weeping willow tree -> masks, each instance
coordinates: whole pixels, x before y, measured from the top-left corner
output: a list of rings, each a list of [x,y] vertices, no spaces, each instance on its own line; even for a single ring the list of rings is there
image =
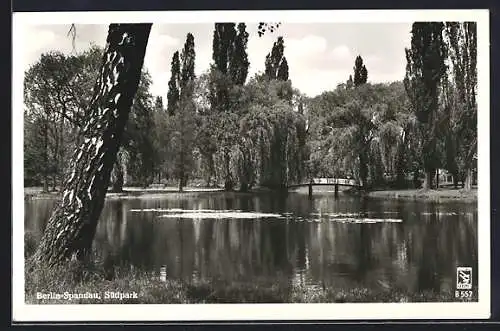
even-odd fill
[[[250,110],[249,113],[244,116],[240,122],[240,137],[239,148],[237,158],[239,160],[238,169],[241,191],[246,191],[256,184],[258,179],[261,175],[264,160],[269,158],[270,150],[270,144],[273,133],[273,128],[267,116],[262,116],[265,110],[255,104]]]
[[[404,88],[404,85],[398,82],[390,84],[385,94],[387,94],[385,103],[379,118],[379,123],[377,135],[380,143],[380,151],[382,162],[386,176],[386,180],[391,184],[399,188],[403,188],[407,185],[406,180],[406,176],[413,170],[412,163],[417,156],[412,156],[412,151],[417,149],[412,143],[411,137],[415,138],[416,118],[410,109]],[[418,173],[418,167],[416,169]]]
[[[418,161],[418,156],[412,152],[415,146],[415,117],[411,111],[406,98],[406,92],[401,82],[386,84],[363,84],[355,88],[339,85],[336,90],[324,93],[309,102],[309,131],[308,146],[311,152],[309,162],[313,174],[330,177],[345,177],[350,176],[359,179],[365,188],[397,184],[398,176],[400,181],[398,185],[402,186],[405,182],[406,177],[413,168],[412,162]]]
[[[305,127],[305,116],[294,108],[290,99],[283,99],[283,95],[293,96],[293,90],[289,81],[269,80],[263,75],[255,75],[246,87],[246,101],[250,101],[240,121],[238,151],[235,157],[238,162],[238,178],[240,182],[240,189],[245,190],[256,184],[275,189],[285,189],[289,182],[297,182],[304,172],[304,163],[305,132],[299,131]]]
[[[302,121],[301,116],[289,108],[286,104],[279,103],[271,107],[254,106],[246,116],[240,121],[240,137],[239,152],[236,158],[239,160],[238,169],[241,190],[245,191],[257,183],[263,186],[275,189],[285,189],[290,182],[297,182],[302,172],[302,164],[298,162],[302,153],[298,139],[297,128]]]
[[[377,126],[376,116],[377,110],[366,97],[370,92],[370,86],[365,84],[352,91],[357,95],[343,106],[334,108],[334,114],[331,119],[330,125],[335,131],[338,138],[338,142],[337,146],[342,146],[342,150],[337,152],[339,155],[352,154],[356,155],[359,163],[359,177],[361,186],[365,188],[368,186],[369,164],[369,156],[372,142],[375,137]]]

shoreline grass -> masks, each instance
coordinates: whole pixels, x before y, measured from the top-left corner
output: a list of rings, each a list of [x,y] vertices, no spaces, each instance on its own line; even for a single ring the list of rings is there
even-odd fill
[[[286,280],[274,280],[256,279],[251,282],[244,282],[223,280],[188,282],[170,279],[165,282],[160,281],[159,275],[133,269],[116,269],[111,273],[101,265],[92,263],[70,262],[66,266],[50,269],[31,267],[29,260],[25,265],[25,300],[27,304],[114,304],[118,303],[151,304],[192,304],[215,303],[331,303],[416,302],[454,302],[477,301],[477,296],[469,299],[455,299],[453,291],[435,292],[409,293],[399,289],[371,289],[362,287],[346,288],[324,288],[317,286],[295,285]],[[106,298],[104,293],[136,293],[138,298]],[[74,295],[87,293],[98,293],[100,298],[79,298]],[[60,294],[62,298],[54,299],[56,294]],[[38,293],[42,293],[47,296],[43,299]],[[49,298],[51,292],[53,298]]]
[[[403,189],[397,190],[393,189],[369,191],[365,193],[357,192],[352,192],[349,190],[340,190],[339,192],[347,196],[358,195],[363,195],[370,198],[379,198],[399,200],[410,200],[440,202],[445,202],[454,201],[470,203],[471,202],[477,202],[477,187],[469,191],[461,189],[445,188],[431,190],[419,189]],[[151,189],[144,189],[132,187],[126,187],[123,192],[118,193],[108,192],[106,196],[107,199],[114,199],[141,198],[166,194],[182,194],[184,195],[206,193],[225,193],[223,189],[188,187],[182,192],[178,192],[175,188]],[[42,192],[40,188],[24,188],[24,196],[25,200],[36,199],[51,199],[60,197],[61,192]],[[248,192],[231,191],[230,193],[246,195],[251,194],[260,194],[273,192],[273,190],[257,188]],[[330,193],[334,192],[330,189],[319,189],[315,188],[315,193],[319,194]],[[305,193],[305,189],[299,189],[291,191],[300,194]]]
[[[469,191],[451,188],[441,188],[432,190],[418,189],[387,190],[377,190],[366,193],[367,196],[371,198],[378,198],[403,199],[410,200],[410,199],[422,201],[434,201],[438,202],[449,201],[472,202],[477,202],[477,189],[473,189]]]

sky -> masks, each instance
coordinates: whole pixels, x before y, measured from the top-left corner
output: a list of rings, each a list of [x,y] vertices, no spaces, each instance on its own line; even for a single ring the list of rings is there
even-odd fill
[[[267,33],[262,37],[257,36],[257,23],[248,23],[249,40],[247,49],[250,65],[248,78],[264,70],[265,57],[270,51],[274,42],[278,36],[283,36],[285,43],[284,53],[289,65],[289,77],[294,87],[309,96],[314,96],[333,89],[340,83],[344,83],[352,73],[356,56],[361,55],[368,70],[368,81],[373,83],[403,80],[406,63],[404,48],[409,46],[411,23],[283,23],[275,33]],[[182,49],[188,31],[194,35],[196,56],[195,73],[199,75],[206,71],[212,61],[212,52],[213,24],[204,23],[194,24],[153,24],[146,52],[144,65],[151,74],[153,82],[151,89],[153,95],[162,97],[166,100],[170,75],[170,64],[173,53]],[[76,24],[76,32],[75,49],[68,33],[70,25],[64,24],[25,26],[23,32],[23,61],[25,70],[35,63],[44,52],[56,50],[67,54],[83,51],[93,44],[104,47],[109,24]]]

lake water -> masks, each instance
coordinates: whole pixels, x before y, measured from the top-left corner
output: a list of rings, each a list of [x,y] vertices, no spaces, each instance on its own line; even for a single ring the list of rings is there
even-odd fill
[[[97,254],[109,263],[134,267],[157,273],[162,265],[166,265],[168,277],[189,281],[204,280],[220,280],[240,282],[251,282],[256,279],[287,279],[296,284],[342,287],[362,287],[371,288],[383,286],[405,290],[413,293],[430,290],[438,292],[455,289],[456,266],[470,266],[477,270],[477,203],[440,203],[405,201],[385,199],[364,199],[342,196],[335,198],[332,193],[315,194],[310,201],[306,194],[291,193],[286,196],[271,194],[246,194],[215,192],[151,195],[144,198],[107,199],[98,227],[94,244]],[[44,199],[25,200],[25,229],[39,239],[56,201]]]

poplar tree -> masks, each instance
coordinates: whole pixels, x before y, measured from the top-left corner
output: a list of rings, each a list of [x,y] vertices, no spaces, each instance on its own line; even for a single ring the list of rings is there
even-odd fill
[[[193,100],[193,94],[195,75],[195,49],[194,38],[192,34],[188,32],[186,39],[180,58],[182,63],[179,86],[180,87],[178,108],[177,109],[175,119],[175,126],[176,130],[174,136],[175,146],[175,169],[177,177],[179,180],[179,191],[182,191],[184,186],[186,186],[188,177],[193,167],[193,161],[192,154],[194,146],[195,128],[194,118],[195,114],[195,108]]]
[[[247,50],[248,39],[249,35],[246,31],[246,25],[243,23],[239,23],[237,29],[238,30],[233,43],[233,50],[231,53],[231,57],[228,64],[230,76],[233,83],[240,86],[244,84],[246,80],[248,73],[249,64]]]
[[[167,103],[167,110],[170,116],[174,115],[176,109],[180,98],[180,66],[179,53],[177,50],[173,55],[171,63],[171,77],[168,84]]]
[[[424,183],[424,188],[430,189],[434,188],[433,181],[434,176],[439,163],[439,159],[437,147],[437,115],[438,109],[439,87],[442,79],[446,72],[445,59],[447,55],[446,46],[443,39],[443,32],[444,24],[441,22],[417,22],[413,24],[411,34],[411,47],[405,50],[407,59],[406,74],[404,81],[406,91],[417,119],[421,138],[421,152],[423,165],[426,175],[426,179]]]
[[[181,55],[182,67],[180,78],[180,95],[186,92],[185,90],[189,83],[194,81],[195,77],[195,59],[194,36],[190,33],[188,33],[186,39],[183,50]]]
[[[363,63],[362,56],[358,55],[355,60],[355,66],[353,67],[354,73],[354,78],[353,82],[355,87],[357,87],[367,82],[368,72],[365,65]]]
[[[231,172],[231,152],[236,140],[235,134],[237,125],[237,120],[231,110],[233,109],[230,97],[231,86],[235,85],[240,86],[244,84],[247,77],[249,64],[248,57],[246,49],[248,41],[248,34],[244,23],[238,24],[236,31],[235,27],[235,23],[215,23],[213,42],[213,52],[212,57],[214,61],[211,74],[210,90],[211,108],[219,112],[225,112],[224,117],[219,120],[220,127],[218,131],[218,139],[223,158],[224,185],[225,189],[232,190],[235,184]]]
[[[285,57],[283,57],[283,58],[278,69],[277,76],[277,78],[278,80],[287,81],[289,76],[289,69],[287,61]]]
[[[266,56],[265,65],[265,74],[269,79],[274,80],[276,79],[285,81],[288,80],[288,66],[287,61],[284,55],[284,39],[280,35],[277,40],[273,45],[271,52]]]
[[[477,82],[477,27],[475,22],[446,22],[446,33],[449,51],[451,66],[451,80],[449,83],[455,92],[448,98],[449,118],[448,142],[454,155],[450,156],[453,171],[460,172],[464,189],[470,190],[472,185],[472,170],[476,166],[477,142],[477,104],[476,100]]]

